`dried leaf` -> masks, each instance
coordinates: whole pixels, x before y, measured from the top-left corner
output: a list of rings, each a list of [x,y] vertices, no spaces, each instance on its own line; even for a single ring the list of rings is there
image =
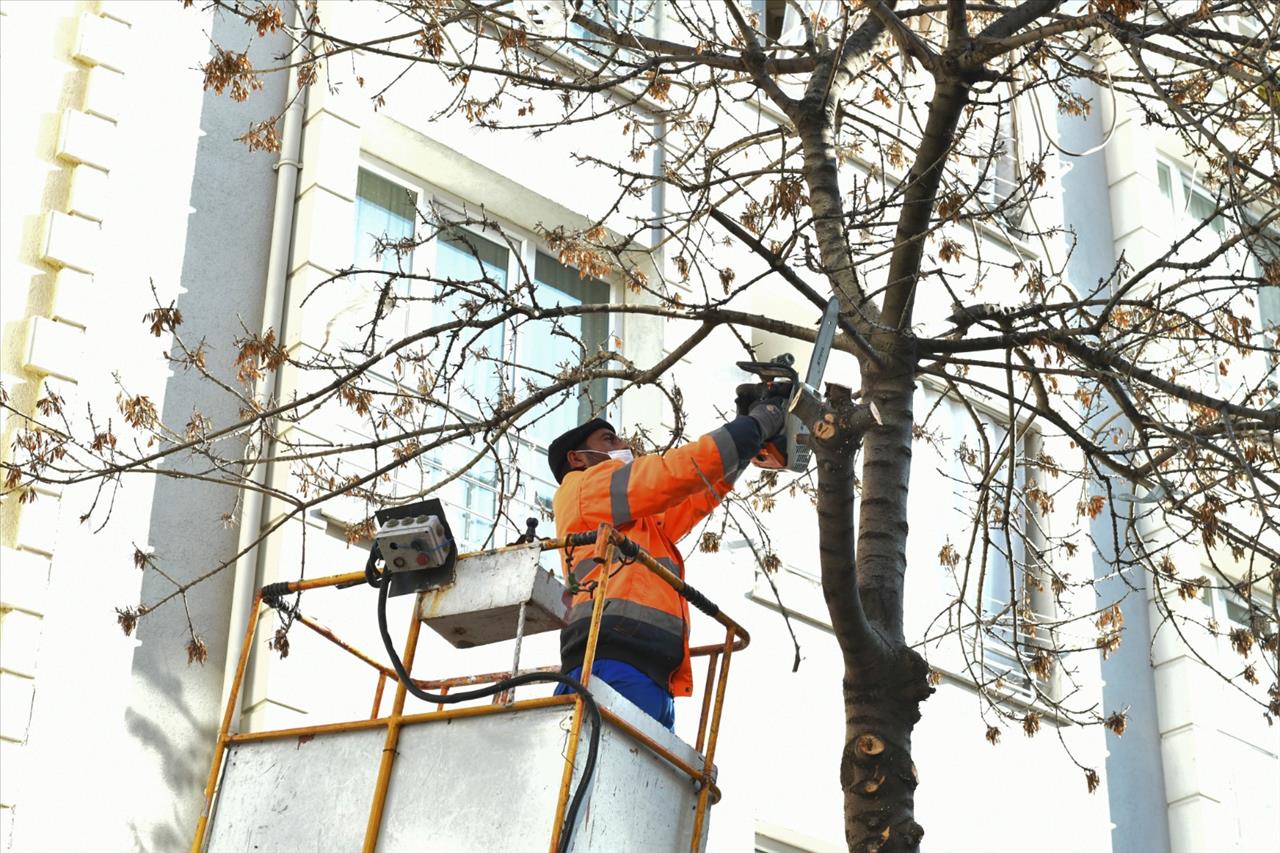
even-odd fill
[[[1254,638],[1252,634],[1248,629],[1240,628],[1233,628],[1229,633],[1229,639],[1233,650],[1242,657],[1247,657],[1250,653],[1254,644]]]
[[[213,89],[219,96],[228,86],[233,100],[240,102],[246,100],[251,93],[262,88],[263,84],[254,72],[247,53],[231,51],[215,46],[215,56],[200,67],[204,74],[204,90]]]
[[[258,36],[262,37],[284,26],[282,10],[277,6],[268,4],[261,7],[245,17],[246,22],[255,25]]]
[[[288,628],[281,626],[276,631],[272,639],[268,641],[268,647],[277,652],[282,659],[288,657],[290,649],[290,644],[288,638]]]
[[[186,647],[188,663],[189,667],[192,663],[198,663],[202,665],[207,661],[208,655],[208,650],[204,641],[193,634]]]
[[[127,397],[122,394],[118,398],[118,405],[127,422],[133,427],[139,429],[152,427],[158,422],[158,414],[156,408],[147,395],[140,395]]]
[[[166,331],[173,332],[183,321],[181,311],[175,307],[175,303],[171,303],[168,307],[159,307],[143,315],[143,321],[149,324],[149,328],[152,335],[158,338]]]
[[[948,568],[955,568],[959,563],[961,558],[959,553],[948,540],[939,551],[939,560],[942,565]]]
[[[131,636],[136,627],[138,619],[142,614],[138,609],[128,607],[124,608],[116,608],[117,617],[117,621],[126,636]]]

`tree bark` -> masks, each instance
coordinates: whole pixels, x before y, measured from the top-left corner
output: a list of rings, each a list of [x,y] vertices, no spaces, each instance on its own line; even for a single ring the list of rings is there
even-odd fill
[[[907,531],[907,501],[912,449],[913,398],[912,360],[892,357],[890,370],[864,374],[864,395],[875,404],[881,422],[866,431],[856,558],[856,589],[874,639],[848,656],[843,686],[846,717],[846,743],[841,762],[841,783],[844,794],[847,842],[851,851],[916,851],[924,830],[914,819],[914,792],[918,780],[911,755],[911,733],[920,716],[920,703],[932,693],[925,661],[905,644],[903,625]]]
[[[880,362],[862,361],[864,405],[838,399],[826,432],[817,430],[820,552],[824,594],[845,662],[846,742],[841,762],[847,842],[851,851],[916,851],[924,831],[914,817],[915,768],[911,756],[911,733],[920,716],[920,703],[932,693],[925,661],[906,645],[903,626],[909,477],[912,455],[914,374],[917,358],[910,324],[923,247],[954,130],[968,98],[968,84],[949,81],[938,84],[921,144],[909,174],[890,267],[883,311],[877,316],[866,313],[845,234],[832,128],[818,109],[795,116],[804,154],[804,173],[825,273],[858,323],[867,325]],[[859,524],[854,525],[855,457],[864,443]],[[850,416],[855,410],[864,415],[872,403],[878,415],[874,420]]]

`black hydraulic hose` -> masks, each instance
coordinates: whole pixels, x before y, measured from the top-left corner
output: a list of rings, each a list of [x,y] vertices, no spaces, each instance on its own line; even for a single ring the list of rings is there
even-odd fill
[[[533,683],[557,683],[567,686],[579,695],[591,724],[588,753],[582,774],[566,812],[556,853],[567,853],[580,809],[591,784],[597,759],[602,721],[598,706],[590,692],[580,681],[559,673],[540,672],[514,676],[487,686],[467,691],[444,694],[428,693],[414,684],[396,650],[388,629],[386,607],[389,588],[388,577],[375,571],[377,551],[375,546],[366,565],[366,579],[379,590],[377,609],[378,627],[384,646],[399,680],[410,694],[425,702],[451,704],[491,696],[506,690]]]

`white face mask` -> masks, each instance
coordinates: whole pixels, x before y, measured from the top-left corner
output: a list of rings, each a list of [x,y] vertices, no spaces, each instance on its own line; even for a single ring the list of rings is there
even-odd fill
[[[584,449],[576,451],[580,453],[593,453],[606,456],[612,459],[616,459],[621,461],[625,464],[632,462],[634,458],[632,451],[629,449],[624,449],[607,452],[599,451],[591,449]]]

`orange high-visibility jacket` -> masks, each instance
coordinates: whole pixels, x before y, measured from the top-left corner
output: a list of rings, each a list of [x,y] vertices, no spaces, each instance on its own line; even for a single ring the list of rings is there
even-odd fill
[[[675,574],[684,578],[683,560],[675,545],[715,508],[760,448],[760,430],[753,418],[743,416],[667,454],[639,456],[627,464],[612,459],[566,475],[553,500],[557,536],[596,530],[601,523],[611,524]],[[607,586],[596,660],[613,659],[629,663],[678,696],[692,695],[692,680],[688,649],[688,604],[673,589],[639,563],[613,567]],[[590,591],[584,589],[575,594],[561,638],[562,667],[567,672],[582,665],[593,605]],[[564,551],[565,578],[584,585],[598,577],[600,569],[585,546],[575,554]]]

